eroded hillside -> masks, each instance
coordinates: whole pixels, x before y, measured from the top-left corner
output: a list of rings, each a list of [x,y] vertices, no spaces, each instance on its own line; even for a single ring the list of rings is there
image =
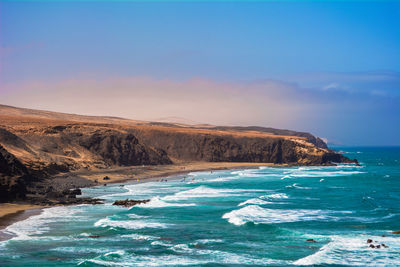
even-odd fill
[[[167,124],[125,120],[126,119],[103,117],[93,117],[27,110],[0,106],[0,143],[3,157],[11,160],[4,160],[0,174],[4,177],[25,177],[21,181],[29,180],[29,177],[48,178],[58,173],[79,170],[96,170],[122,166],[171,164],[192,161],[219,162],[246,162],[269,163],[297,165],[327,165],[336,162],[355,162],[341,155],[328,149],[322,140],[307,133],[301,133],[292,131],[258,127],[223,127]],[[16,173],[8,173],[7,168],[20,170]],[[11,166],[7,167],[11,161]]]

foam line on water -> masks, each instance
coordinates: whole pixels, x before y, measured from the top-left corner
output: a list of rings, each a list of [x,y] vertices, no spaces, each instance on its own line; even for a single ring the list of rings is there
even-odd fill
[[[245,254],[237,254],[215,250],[202,250],[189,248],[186,244],[169,245],[169,249],[175,252],[184,255],[158,255],[154,256],[148,255],[140,255],[128,254],[123,251],[113,251],[92,259],[82,261],[77,264],[80,265],[88,263],[92,263],[107,266],[175,266],[196,265],[213,264],[248,265],[272,265],[270,264],[278,265],[287,264],[287,261],[264,258],[254,258],[253,256]],[[201,257],[202,258],[186,256],[188,254],[193,254]]]
[[[299,186],[298,183],[294,183],[291,185],[286,186],[286,188],[301,189],[307,190],[308,189],[313,189],[310,187]]]
[[[242,206],[250,204],[261,205],[269,204],[273,204],[275,202],[271,202],[263,200],[259,198],[252,198],[238,204],[238,206]]]
[[[151,198],[150,202],[140,204],[135,206],[135,207],[150,208],[155,208],[174,207],[179,207],[196,206],[196,204],[192,203],[175,203],[167,202],[163,201],[160,197],[156,196],[156,197]]]
[[[240,209],[229,212],[224,214],[221,218],[227,219],[231,223],[235,225],[242,225],[248,222],[252,222],[256,224],[267,224],[286,223],[300,221],[325,220],[329,219],[334,221],[336,218],[328,214],[333,213],[329,211],[317,210],[313,210],[299,209],[295,210],[273,209],[262,208],[262,207],[255,205],[249,205]]]
[[[212,198],[219,197],[240,196],[244,194],[244,193],[255,192],[265,192],[265,190],[251,189],[220,189],[212,188],[204,186],[200,186],[195,188],[183,191],[178,192],[173,195],[171,195],[163,197],[163,200],[172,200],[176,201],[188,199],[193,198]]]
[[[101,228],[108,227],[113,227],[128,229],[133,229],[154,228],[166,228],[169,226],[166,224],[162,223],[145,221],[141,220],[128,220],[130,221],[122,220],[111,220],[109,217],[98,220],[94,224],[95,227],[103,227]]]
[[[77,216],[78,210],[73,207],[53,207],[44,209],[41,214],[29,217],[25,220],[16,222],[3,230],[4,232],[15,236],[12,240],[25,240],[33,238],[34,236],[42,234],[51,230],[47,223],[64,221],[79,220],[82,216]]]
[[[76,246],[70,247],[70,246],[68,247],[58,247],[50,249],[48,250],[52,251],[70,254],[77,255],[81,254],[96,253],[100,253],[104,252],[104,249],[102,248],[94,248],[88,247]]]
[[[222,243],[225,241],[221,239],[199,239],[197,240],[192,244],[195,245],[200,243],[201,244],[209,244]]]
[[[221,177],[213,178],[205,180],[204,182],[209,183],[225,182],[232,181],[239,179],[241,178],[237,176],[223,176]]]
[[[122,238],[125,238],[137,240],[143,240],[150,241],[160,239],[157,237],[148,235],[136,234],[137,233],[133,234],[121,235]]]
[[[109,194],[102,196],[102,198],[109,199],[114,199],[117,197],[119,198],[124,197],[128,197],[128,198],[133,196],[138,197],[148,197],[146,198],[153,196],[157,194],[161,191],[165,193],[174,192],[185,189],[183,188],[185,187],[173,186],[172,187],[172,183],[148,182],[149,183],[133,184],[127,185],[123,188],[127,191],[123,192],[120,192]]]
[[[290,197],[287,194],[283,193],[276,193],[272,194],[259,197],[262,199],[287,199]]]
[[[127,215],[129,216],[127,217],[134,219],[148,218],[150,216],[145,216],[139,215],[132,213],[131,213]]]

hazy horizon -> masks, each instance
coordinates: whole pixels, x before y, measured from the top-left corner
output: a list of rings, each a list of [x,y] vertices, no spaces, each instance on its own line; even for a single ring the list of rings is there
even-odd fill
[[[400,3],[395,1],[341,2],[241,2],[140,2],[26,2],[0,1],[0,103],[5,105],[87,115],[114,116],[137,120],[156,120],[167,117],[181,117],[190,121],[220,125],[254,125],[310,132],[333,143],[344,145],[400,145],[400,11]]]

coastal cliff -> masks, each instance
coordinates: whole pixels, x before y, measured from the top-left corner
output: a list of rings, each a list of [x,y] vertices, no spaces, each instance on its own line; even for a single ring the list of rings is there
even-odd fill
[[[144,144],[149,145],[166,152],[168,156],[174,159],[183,160],[218,162],[250,162],[301,165],[326,165],[334,163],[353,162],[347,158],[326,148],[322,148],[310,143],[306,137],[283,136],[277,135],[265,135],[261,132],[247,131],[238,132],[226,131],[220,132],[212,130],[194,132],[178,130],[174,131],[167,129],[134,129],[134,133]]]
[[[29,171],[15,156],[11,154],[0,145],[0,202],[4,202],[13,199],[24,199],[27,191],[26,185],[32,182],[36,179],[29,173]]]
[[[259,127],[226,127],[183,125],[132,121],[118,118],[102,117],[92,117],[21,109],[0,105],[0,179],[0,189],[4,200],[24,198],[26,194],[49,194],[48,182],[57,174],[83,170],[89,171],[114,168],[122,166],[165,165],[192,161],[211,162],[243,162],[297,165],[330,165],[334,163],[358,163],[329,149],[322,140],[308,133]]]

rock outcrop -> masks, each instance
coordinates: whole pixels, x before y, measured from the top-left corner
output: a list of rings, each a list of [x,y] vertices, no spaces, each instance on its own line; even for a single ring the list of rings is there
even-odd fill
[[[127,207],[130,207],[139,204],[144,204],[150,202],[150,200],[149,199],[145,200],[133,200],[128,199],[124,200],[117,200],[112,204],[115,205]]]
[[[13,155],[7,151],[4,147],[0,145],[0,202],[6,201],[10,199],[25,199],[27,190],[27,184],[31,182],[35,179],[29,172],[27,168]]]

